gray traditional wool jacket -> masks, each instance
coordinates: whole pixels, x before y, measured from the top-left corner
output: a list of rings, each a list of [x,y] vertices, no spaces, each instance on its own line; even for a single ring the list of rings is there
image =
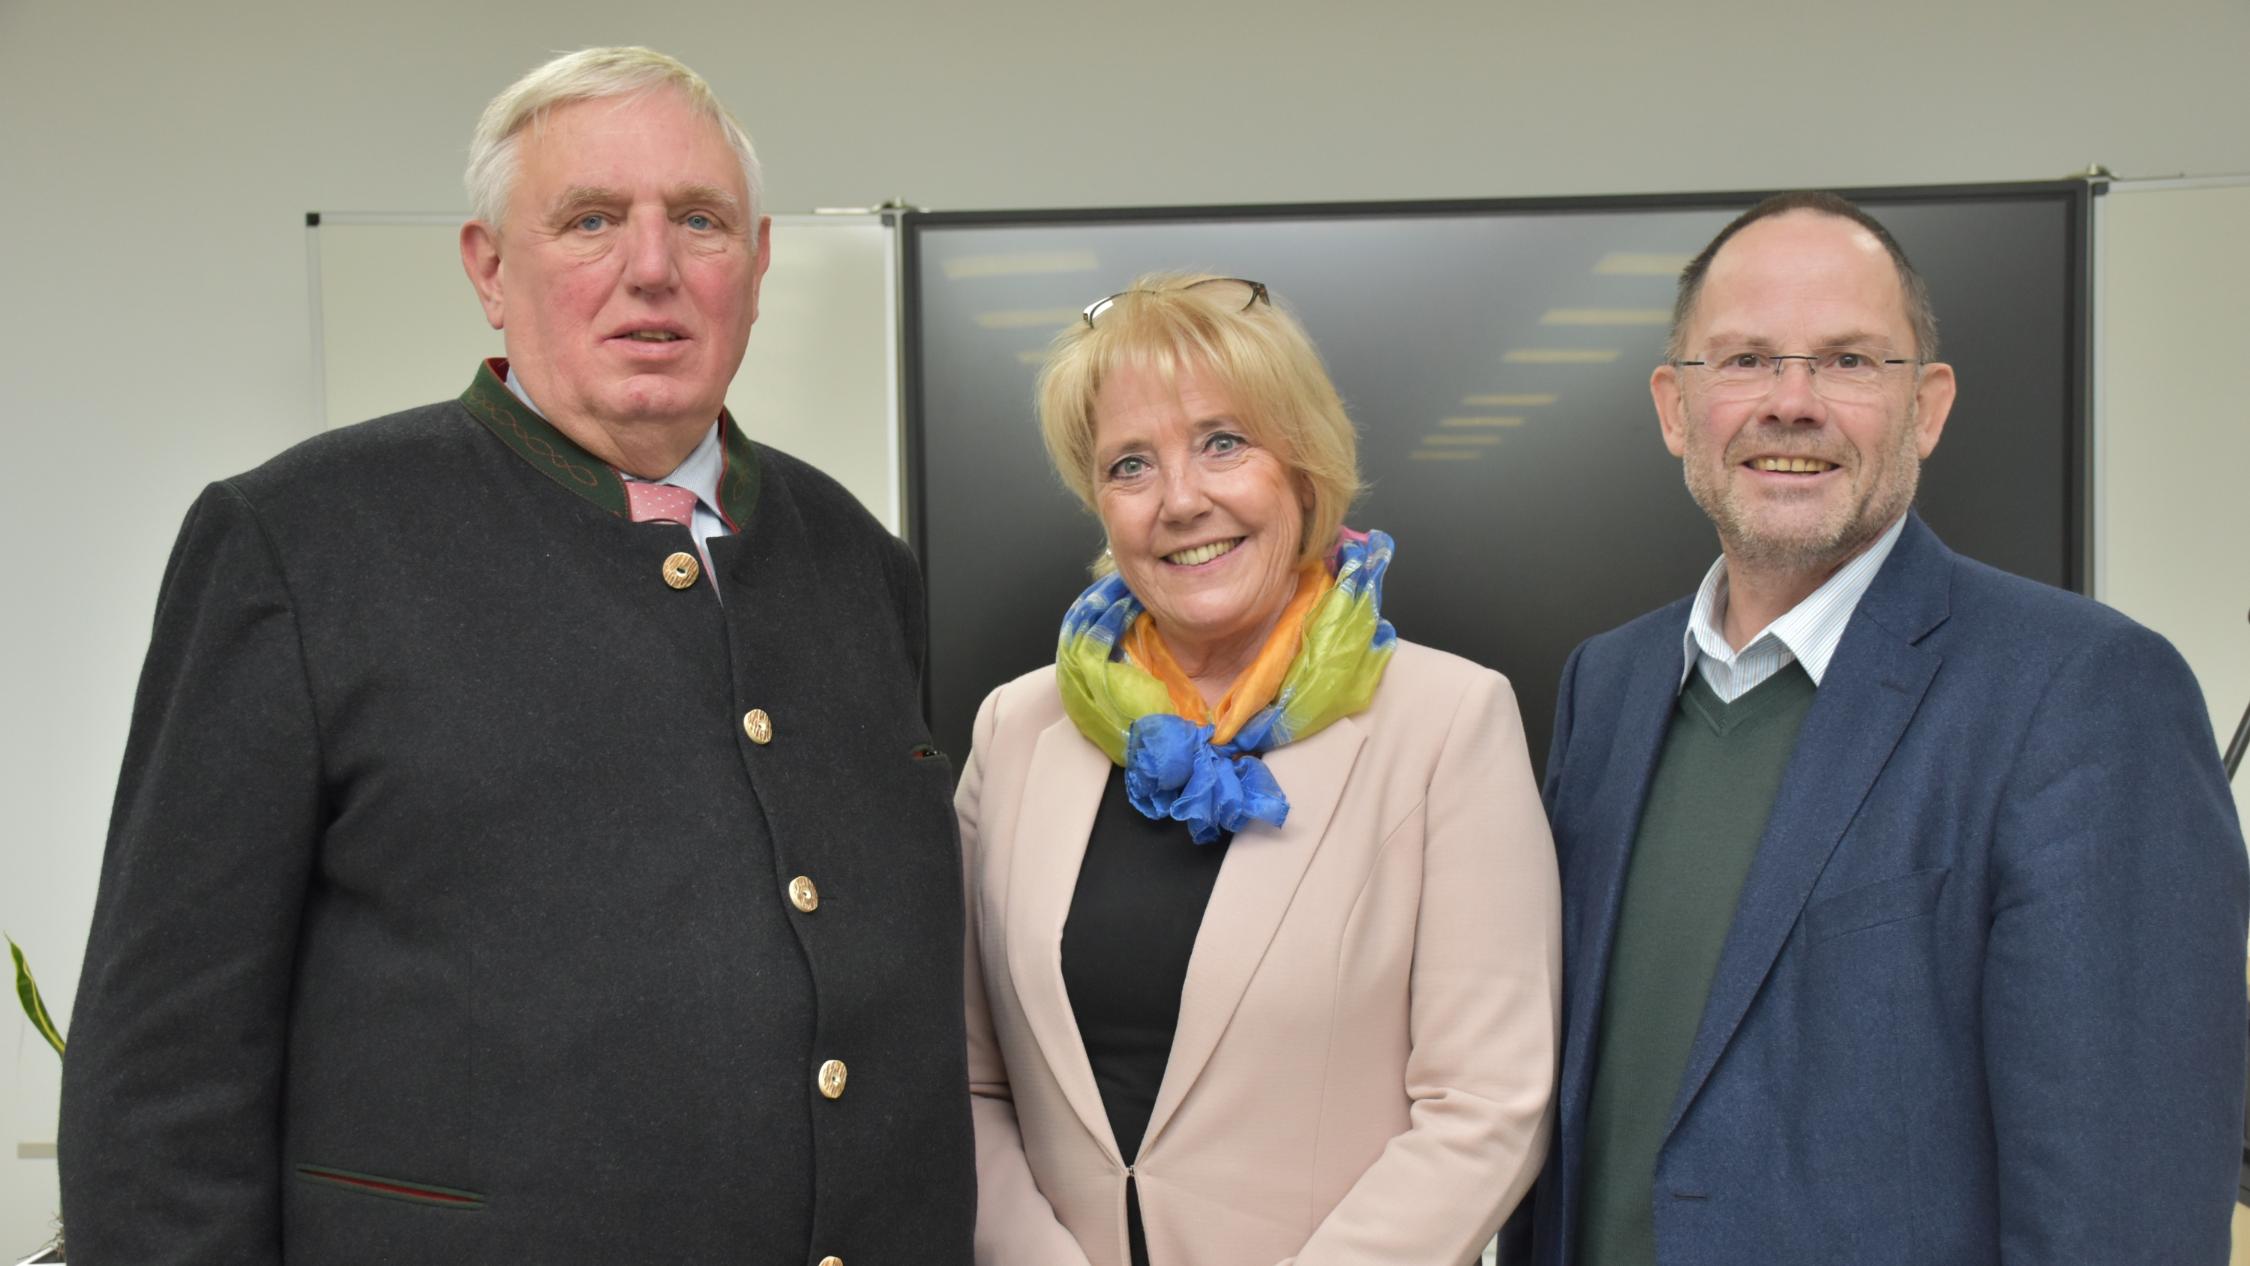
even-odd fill
[[[189,514],[167,569],[120,780],[64,1078],[62,1191],[74,1265],[664,1262],[792,1266],[968,1263],[975,1191],[963,1048],[959,867],[948,761],[930,747],[918,695],[925,620],[913,558],[838,486],[815,470],[725,428],[721,506],[739,532],[710,542],[723,605],[680,525],[630,522],[620,479],[509,395],[491,363],[462,398],[323,435],[204,493]]]

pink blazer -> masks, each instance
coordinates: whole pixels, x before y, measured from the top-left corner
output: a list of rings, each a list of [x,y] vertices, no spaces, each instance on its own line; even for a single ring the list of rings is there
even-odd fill
[[[1496,672],[1402,640],[1371,707],[1265,758],[1291,803],[1286,826],[1239,833],[1224,862],[1192,952],[1175,1039],[1134,1175],[1154,1266],[1448,1266],[1471,1261],[1536,1176],[1547,1146],[1559,1000],[1559,904],[1555,861],[1511,689]],[[983,702],[956,798],[966,863],[968,1035],[980,1188],[975,1257],[982,1266],[1126,1266],[1125,1161],[1120,1157],[1070,1008],[1060,966],[1061,933],[1110,763],[1063,715],[1051,667],[1004,685]]]

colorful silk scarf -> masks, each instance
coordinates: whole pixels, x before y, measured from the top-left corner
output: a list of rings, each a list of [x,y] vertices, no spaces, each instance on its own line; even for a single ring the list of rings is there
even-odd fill
[[[1382,579],[1395,547],[1388,534],[1346,532],[1325,564],[1312,563],[1262,653],[1213,713],[1176,668],[1140,604],[1117,573],[1100,578],[1076,599],[1064,618],[1057,650],[1058,684],[1066,713],[1084,736],[1124,769],[1128,799],[1145,817],[1186,822],[1196,844],[1208,844],[1255,821],[1281,826],[1288,812],[1287,798],[1258,754],[1307,736],[1368,706],[1397,641],[1380,611]]]

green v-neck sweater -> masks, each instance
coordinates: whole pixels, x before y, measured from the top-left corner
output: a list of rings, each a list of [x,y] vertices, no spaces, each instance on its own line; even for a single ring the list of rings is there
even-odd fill
[[[1801,666],[1794,663],[1730,704],[1721,701],[1697,673],[1680,694],[1634,839],[1604,997],[1586,1136],[1586,1167],[1579,1261],[1588,1266],[1654,1266],[1653,1182],[1655,1164],[1738,899],[1816,688]]]

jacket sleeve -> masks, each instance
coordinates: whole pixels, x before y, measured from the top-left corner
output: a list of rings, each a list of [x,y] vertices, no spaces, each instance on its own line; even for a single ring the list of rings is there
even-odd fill
[[[966,1027],[978,1190],[974,1257],[979,1266],[1088,1266],[1088,1258],[1069,1231],[1061,1225],[1030,1171],[1011,1095],[1007,1067],[995,1036],[983,978],[981,951],[981,820],[984,764],[992,758],[1002,688],[987,697],[980,708],[955,800],[965,868],[966,932],[965,963]]]
[[[1575,718],[1575,688],[1577,671],[1587,645],[1582,643],[1570,653],[1560,676],[1552,736],[1547,757],[1541,796],[1545,812],[1552,816],[1564,781],[1568,749]]]
[[[2234,1137],[2244,1091],[2246,867],[2244,845],[2201,695],[2185,664],[2163,640],[2135,626],[2093,640],[2054,673],[2007,779],[1996,833],[1982,1025],[1996,1147],[2002,1258],[2008,1263],[2226,1262],[2239,1158]]]
[[[1560,676],[1552,736],[1547,756],[1541,792],[1542,809],[1552,829],[1567,762],[1569,745],[1575,721],[1575,692],[1577,671],[1587,646],[1582,642],[1570,654]],[[1533,1261],[1543,1188],[1554,1181],[1551,1171],[1543,1168],[1540,1176],[1507,1219],[1501,1231],[1498,1258],[1500,1266],[1522,1266]],[[1562,1145],[1559,1132],[1549,1148],[1550,1161]],[[1563,840],[1555,840],[1557,867],[1561,869]]]
[[[900,622],[901,637],[909,655],[911,669],[917,682],[925,681],[927,675],[928,629],[925,585],[918,560],[904,540],[886,536],[881,542],[883,564]]]
[[[170,559],[133,712],[71,1029],[60,1116],[61,1190],[72,1262],[100,1266],[222,1262],[251,1266],[280,1262],[279,1104],[295,945],[322,817],[319,735],[295,615],[274,554],[253,509],[226,485],[213,485],[191,510]]]
[[[1530,1186],[1545,1156],[1550,1130],[1559,1002],[1559,897],[1555,859],[1512,690],[1499,675],[1481,671],[1467,684],[1429,779],[1426,801],[1398,830],[1422,832],[1423,873],[1412,970],[1405,1091],[1410,1099],[1409,1128],[1393,1139],[1286,1266],[1362,1266],[1370,1262],[1458,1263],[1471,1262]]]

